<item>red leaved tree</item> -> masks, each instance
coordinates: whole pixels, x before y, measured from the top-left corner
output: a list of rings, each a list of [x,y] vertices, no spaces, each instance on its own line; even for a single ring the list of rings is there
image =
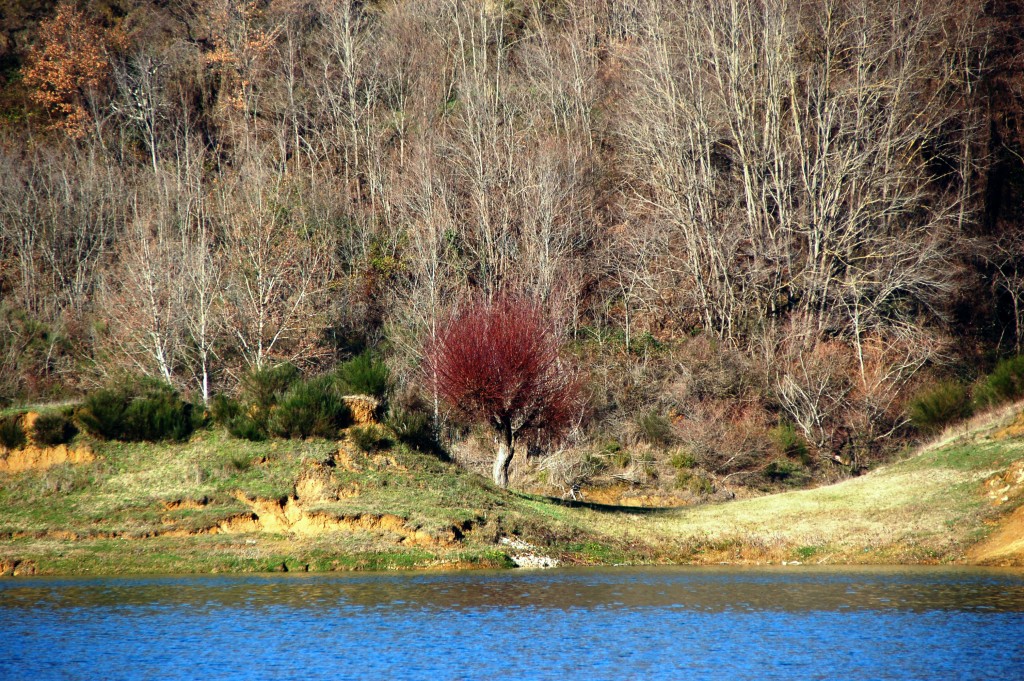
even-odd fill
[[[428,384],[451,409],[476,422],[485,422],[495,430],[499,443],[493,466],[493,479],[498,486],[507,487],[516,439],[528,433],[544,433],[556,436],[568,427],[579,410],[579,382],[575,371],[561,358],[558,340],[550,322],[537,305],[519,297],[505,296],[492,301],[478,301],[452,316],[429,341],[425,349],[425,376]]]

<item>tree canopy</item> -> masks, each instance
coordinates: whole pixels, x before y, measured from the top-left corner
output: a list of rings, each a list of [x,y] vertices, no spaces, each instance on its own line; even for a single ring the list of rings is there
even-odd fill
[[[425,350],[424,376],[430,389],[454,411],[471,420],[488,424],[501,439],[493,473],[496,484],[507,487],[509,467],[513,457],[515,440],[527,432],[559,435],[569,426],[579,411],[579,388],[575,371],[561,357],[557,335],[538,305],[523,298],[501,295],[494,300],[473,302],[452,316],[429,341]]]

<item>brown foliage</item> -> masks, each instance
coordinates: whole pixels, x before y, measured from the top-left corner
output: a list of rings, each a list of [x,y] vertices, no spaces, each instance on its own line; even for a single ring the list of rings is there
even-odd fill
[[[84,136],[92,119],[87,107],[88,100],[102,88],[110,73],[109,50],[120,41],[115,34],[107,32],[93,22],[71,2],[61,2],[54,18],[40,22],[39,34],[43,39],[30,50],[24,73],[25,82],[32,90],[32,98],[54,117],[53,127],[62,130],[75,139]]]
[[[679,439],[685,451],[692,455],[701,466],[717,474],[727,476],[748,473],[756,470],[768,461],[769,445],[766,434],[770,417],[760,403],[741,404],[724,400],[713,399],[693,403],[686,412],[677,417],[675,424]]]

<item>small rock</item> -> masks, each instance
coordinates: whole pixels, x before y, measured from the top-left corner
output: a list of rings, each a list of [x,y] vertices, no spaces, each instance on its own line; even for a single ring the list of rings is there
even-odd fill
[[[539,569],[550,569],[558,566],[558,560],[548,556],[529,553],[527,554],[510,554],[509,558],[518,568]]]
[[[525,553],[509,553],[508,557],[517,568],[544,569],[557,567],[560,562],[556,559],[536,552],[538,548],[516,537],[500,537],[497,543]]]
[[[506,537],[500,537],[498,541],[501,544],[517,550],[531,550],[536,549],[536,547],[520,539],[513,537],[512,538]]]

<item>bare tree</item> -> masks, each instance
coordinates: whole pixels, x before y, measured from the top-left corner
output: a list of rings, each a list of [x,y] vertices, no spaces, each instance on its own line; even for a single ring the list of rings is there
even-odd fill
[[[217,211],[224,224],[225,313],[245,365],[262,369],[272,357],[302,362],[313,358],[320,352],[318,330],[324,321],[322,299],[330,273],[321,234],[312,226],[292,222],[289,216],[289,197],[286,187],[270,178],[252,175],[219,193]]]
[[[310,140],[321,148],[321,154],[343,175],[346,191],[358,196],[357,184],[367,168],[366,131],[375,97],[375,81],[366,77],[371,61],[367,47],[372,26],[368,9],[361,3],[345,0],[341,2],[324,2],[318,8],[323,28],[316,34],[317,58],[315,67],[316,79],[313,84],[319,116],[320,133]]]
[[[97,144],[89,144],[83,149],[71,147],[56,151],[40,149],[21,156],[6,156],[11,172],[0,186],[0,233],[12,246],[18,265],[22,301],[26,309],[44,318],[55,319],[66,313],[79,317],[88,307],[101,267],[125,218],[124,179],[118,169],[106,163]]]
[[[177,218],[180,229],[181,279],[179,283],[181,312],[188,340],[183,349],[188,369],[200,391],[204,404],[210,400],[213,376],[217,370],[216,364],[225,331],[223,294],[225,249],[223,235],[218,232],[216,217],[211,209],[211,193],[204,176],[204,164],[209,160],[190,122],[186,117],[175,130],[174,165],[178,196]]]
[[[1013,313],[1014,343],[1015,352],[1020,355],[1024,340],[1024,236],[1019,230],[1007,229],[997,237],[979,244],[982,257],[990,264],[994,272],[992,288],[1008,298]]]
[[[633,66],[632,117],[621,133],[638,172],[636,199],[651,213],[650,229],[663,234],[661,267],[675,274],[687,293],[689,311],[700,325],[733,343],[790,309],[803,308],[819,333],[841,333],[857,342],[895,322],[894,310],[935,313],[950,284],[951,233],[963,211],[963,193],[934,191],[934,157],[961,154],[965,121],[956,117],[968,73],[960,65],[971,37],[971,15],[958,4],[897,4],[885,9],[836,0],[811,8],[783,0],[708,3],[696,0],[669,8],[656,2],[642,3],[646,29],[640,44],[622,47],[624,58]],[[958,188],[968,181],[964,164],[952,164],[942,181]],[[943,26],[954,21],[962,29],[951,36]]]
[[[117,266],[108,280],[108,290],[104,298],[110,319],[109,336],[122,358],[126,358],[134,370],[146,375],[154,375],[168,384],[175,385],[180,364],[185,331],[182,316],[181,288],[182,264],[179,237],[174,224],[174,215],[167,204],[150,194],[137,194],[132,197],[132,218],[119,244]]]
[[[153,173],[159,173],[159,145],[158,135],[167,115],[167,108],[165,100],[164,81],[168,67],[163,55],[141,50],[127,60],[116,64],[113,73],[119,96],[112,103],[113,109],[122,115],[124,120],[142,136],[148,150]]]

